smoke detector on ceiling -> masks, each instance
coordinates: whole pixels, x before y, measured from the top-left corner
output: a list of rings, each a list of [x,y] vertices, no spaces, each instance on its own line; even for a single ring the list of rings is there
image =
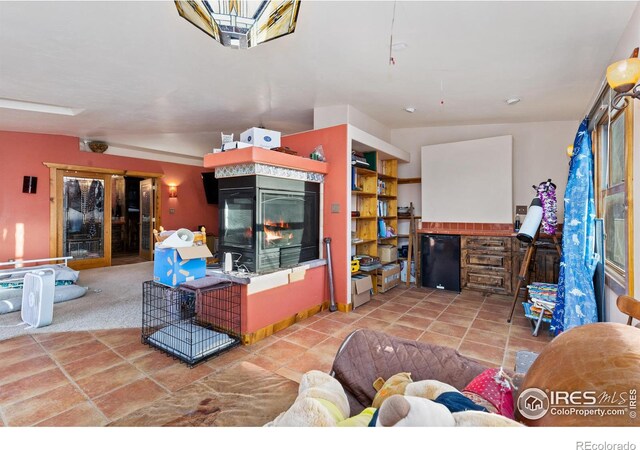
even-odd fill
[[[513,97],[508,99],[507,98],[506,103],[509,105],[513,105],[518,103],[522,100],[521,99],[517,97]]]
[[[411,107],[406,107],[404,110],[409,113],[413,113],[417,110],[415,109],[417,108],[409,106]]]

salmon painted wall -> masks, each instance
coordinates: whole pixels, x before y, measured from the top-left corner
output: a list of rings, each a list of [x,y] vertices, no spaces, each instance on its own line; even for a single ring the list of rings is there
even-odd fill
[[[326,267],[322,266],[307,270],[304,279],[272,289],[249,295],[246,294],[247,288],[242,286],[242,332],[246,334],[253,333],[260,329],[279,322],[300,312],[304,311],[329,300],[325,293],[327,284],[326,279]]]
[[[161,180],[161,223],[165,229],[186,228],[193,229],[202,223],[211,232],[218,233],[218,215],[216,206],[207,204],[200,174],[205,170],[201,167],[103,154],[98,154],[80,151],[78,137],[0,131],[0,262],[12,259],[32,259],[49,257],[49,171],[44,162],[103,168],[161,173],[165,175]],[[37,176],[37,194],[22,194],[23,176]],[[178,197],[169,199],[167,186],[173,184],[178,185]],[[169,214],[169,208],[175,209],[175,214]]]
[[[347,153],[347,125],[340,125],[332,127],[310,131],[282,137],[281,144],[288,147],[297,152],[301,156],[307,157],[318,145],[322,145],[329,166],[324,185],[323,216],[323,237],[332,237],[331,249],[333,262],[334,287],[336,302],[344,304],[348,303],[348,293],[350,289],[350,270],[348,256],[350,249],[350,236],[348,236],[348,218],[350,214],[349,191],[350,157]],[[331,204],[338,204],[340,213],[331,213]],[[325,287],[325,298],[329,299],[328,288]]]

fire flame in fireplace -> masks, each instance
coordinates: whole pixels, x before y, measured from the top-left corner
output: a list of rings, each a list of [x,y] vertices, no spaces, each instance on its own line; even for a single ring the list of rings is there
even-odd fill
[[[289,240],[293,239],[293,232],[287,232],[288,228],[291,226],[280,217],[279,221],[273,221],[266,219],[264,223],[264,227],[265,239],[267,243],[283,239],[287,239]]]

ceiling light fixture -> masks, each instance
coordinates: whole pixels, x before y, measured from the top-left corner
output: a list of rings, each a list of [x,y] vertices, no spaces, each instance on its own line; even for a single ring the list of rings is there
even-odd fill
[[[72,116],[78,115],[85,110],[81,108],[73,108],[41,103],[30,102],[4,98],[0,98],[0,108],[25,111]]]
[[[612,109],[620,110],[624,109],[628,103],[627,97],[640,98],[640,85],[637,84],[640,79],[640,59],[638,59],[638,48],[635,48],[630,58],[613,63],[607,68],[606,75],[607,81],[610,87],[618,93],[611,102]],[[622,104],[618,106],[621,100],[624,100]]]
[[[522,100],[521,99],[517,97],[513,97],[508,99],[507,98],[506,103],[509,105],[513,105],[518,103]]]
[[[409,113],[414,113],[416,110],[416,108],[414,107],[406,107],[404,110]]]
[[[174,2],[179,14],[184,18],[226,47],[238,49],[246,49],[294,32],[301,0],[259,1],[240,0],[212,1],[201,0],[189,1],[176,0]]]

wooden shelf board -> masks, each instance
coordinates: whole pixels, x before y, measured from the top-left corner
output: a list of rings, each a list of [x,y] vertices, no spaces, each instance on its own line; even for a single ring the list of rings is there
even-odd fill
[[[386,240],[397,239],[398,236],[392,236],[394,237],[390,237],[378,238],[378,241]]]
[[[376,242],[376,239],[367,239],[360,242],[354,243],[352,241],[352,245],[357,245],[355,246],[361,245],[368,244]]]
[[[381,195],[383,194],[379,195],[378,194],[378,198],[387,199],[396,199],[397,197],[398,196],[386,195]]]
[[[397,177],[380,173],[378,173],[378,178],[382,179],[391,180],[397,180]]]
[[[360,220],[370,220],[377,219],[377,217],[375,216],[362,216],[358,217],[351,217],[351,219]]]
[[[397,216],[398,220],[410,220],[411,218],[412,217]],[[421,219],[421,216],[414,216],[414,219]]]
[[[367,192],[353,190],[351,191],[353,195],[362,196],[367,196],[374,197],[378,194],[375,193]]]
[[[398,184],[416,184],[421,183],[421,177],[418,177],[414,178],[398,178]]]
[[[362,175],[370,175],[374,176],[378,173],[376,171],[362,167],[356,166],[356,173]]]
[[[379,218],[386,219],[395,219],[398,217],[396,216],[379,216]]]

